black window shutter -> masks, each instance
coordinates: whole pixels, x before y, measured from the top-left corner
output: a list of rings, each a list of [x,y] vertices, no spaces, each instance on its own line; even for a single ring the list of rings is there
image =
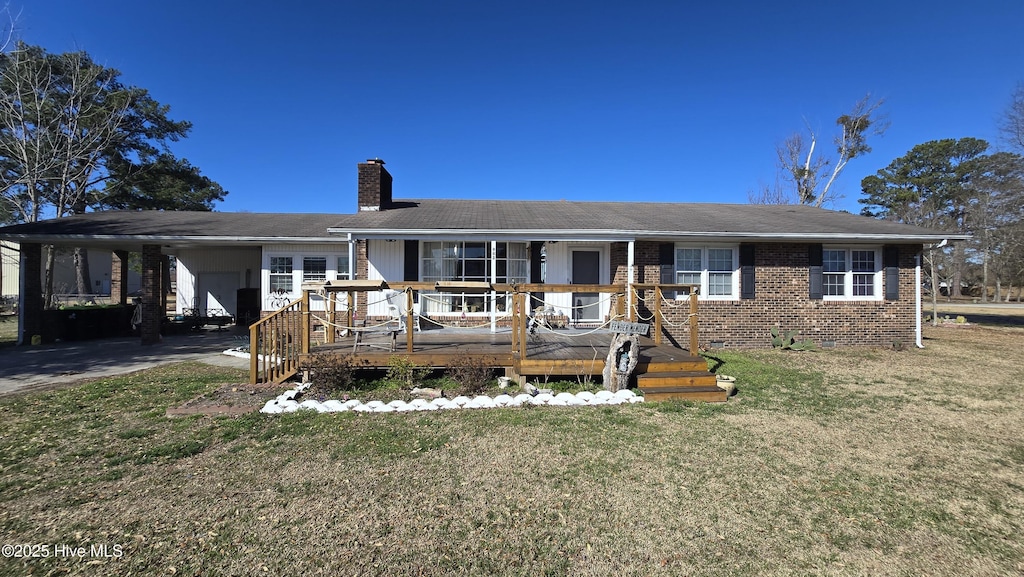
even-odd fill
[[[812,244],[808,246],[809,276],[809,299],[823,299],[823,248],[821,244]]]
[[[755,245],[751,244],[742,244],[739,248],[739,261],[741,269],[741,299],[751,299],[755,298]]]
[[[660,272],[659,277],[660,283],[665,284],[673,284],[676,282],[675,273],[675,243],[661,243],[659,246],[659,268]],[[676,295],[676,291],[663,291],[663,298],[670,299],[675,299]]]
[[[884,281],[885,287],[885,300],[899,300],[899,246],[884,246],[883,253]]]
[[[413,282],[419,280],[419,242],[416,240],[404,240],[404,271],[403,280]]]

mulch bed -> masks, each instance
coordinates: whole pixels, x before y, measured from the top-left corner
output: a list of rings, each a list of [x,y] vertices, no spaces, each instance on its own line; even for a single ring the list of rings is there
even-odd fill
[[[177,407],[169,407],[166,412],[168,417],[179,417],[196,415],[219,416],[236,416],[256,412],[265,405],[267,401],[276,397],[289,387],[272,383],[270,384],[231,384],[222,386],[214,392],[196,397]]]

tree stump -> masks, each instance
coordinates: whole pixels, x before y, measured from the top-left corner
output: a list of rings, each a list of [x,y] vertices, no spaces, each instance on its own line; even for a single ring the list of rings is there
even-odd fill
[[[639,355],[639,339],[637,335],[625,334],[615,334],[612,340],[606,360],[606,364],[602,374],[605,389],[612,392],[627,388],[629,384],[629,380],[638,363]]]

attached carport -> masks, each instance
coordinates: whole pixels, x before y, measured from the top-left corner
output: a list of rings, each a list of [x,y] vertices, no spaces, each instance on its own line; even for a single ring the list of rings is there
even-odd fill
[[[114,255],[111,276],[111,297],[118,303],[127,304],[127,259],[130,252],[141,253],[142,322],[140,328],[140,340],[143,345],[157,344],[166,307],[165,284],[169,280],[164,273],[169,254],[185,249],[211,250],[246,247],[259,248],[268,243],[312,243],[335,242],[348,239],[328,236],[327,229],[338,222],[338,215],[322,214],[287,214],[141,211],[106,211],[0,228],[0,239],[20,242],[19,344],[30,344],[33,336],[42,334],[44,308],[42,279],[43,245],[54,245],[111,251]]]

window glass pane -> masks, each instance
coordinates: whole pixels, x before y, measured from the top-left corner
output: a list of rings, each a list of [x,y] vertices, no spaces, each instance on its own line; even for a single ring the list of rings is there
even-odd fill
[[[846,272],[846,252],[843,250],[823,250],[823,272]]]
[[[733,264],[732,249],[708,249],[708,270],[713,271],[731,271],[734,269]]]
[[[349,260],[348,255],[345,255],[337,257],[336,280],[350,279]]]
[[[727,273],[714,272],[709,274],[708,289],[708,295],[719,296],[726,296],[732,294],[732,273]]]
[[[509,259],[521,259],[525,260],[529,258],[529,252],[528,245],[524,243],[508,243],[507,247]]]
[[[874,296],[874,274],[853,274],[853,296]]]
[[[823,275],[823,291],[824,295],[833,296],[840,296],[844,295],[844,274],[827,273]]]
[[[485,280],[487,273],[486,267],[487,261],[479,260],[466,260],[464,266],[464,275],[466,280]]]
[[[676,271],[698,271],[702,270],[701,257],[701,249],[697,248],[678,248],[676,251]]]
[[[852,270],[855,272],[875,272],[875,252],[871,250],[855,250],[851,251],[852,261]]]
[[[464,258],[471,259],[478,259],[487,258],[487,243],[465,243],[464,250]]]
[[[681,284],[688,284],[701,285],[701,273],[697,272],[693,273],[689,273],[679,272],[676,276],[676,283]]]
[[[303,257],[303,282],[316,282],[326,280],[327,266],[327,261],[326,257]]]
[[[292,257],[271,257],[270,268],[270,272],[273,274],[282,273],[292,273]]]

